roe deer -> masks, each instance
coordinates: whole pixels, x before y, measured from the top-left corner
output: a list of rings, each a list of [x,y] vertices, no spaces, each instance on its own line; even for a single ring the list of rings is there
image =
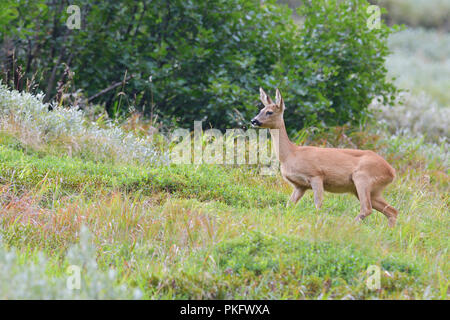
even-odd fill
[[[280,165],[281,173],[284,179],[294,187],[290,200],[291,203],[296,204],[308,189],[312,189],[314,193],[314,200],[317,210],[322,206],[323,191],[338,193],[352,193],[358,198],[361,204],[361,211],[355,220],[360,221],[372,213],[372,207],[385,215],[388,219],[389,226],[394,227],[399,212],[382,198],[382,191],[395,177],[395,170],[380,156],[374,152],[369,150],[326,148],[307,146],[297,146],[289,140],[286,130],[283,117],[285,106],[280,91],[276,89],[276,103],[260,88],[260,99],[264,106],[257,116],[250,121],[253,127],[269,128]],[[278,129],[278,136],[274,130]]]

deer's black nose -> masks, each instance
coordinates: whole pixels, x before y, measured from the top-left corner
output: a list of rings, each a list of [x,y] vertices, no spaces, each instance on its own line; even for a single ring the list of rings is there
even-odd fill
[[[251,124],[254,126],[259,126],[262,124],[255,118],[251,120]]]

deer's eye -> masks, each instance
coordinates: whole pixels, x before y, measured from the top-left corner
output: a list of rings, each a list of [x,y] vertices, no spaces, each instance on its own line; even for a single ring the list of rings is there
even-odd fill
[[[266,115],[271,115],[274,113],[272,111],[268,111],[267,110]]]

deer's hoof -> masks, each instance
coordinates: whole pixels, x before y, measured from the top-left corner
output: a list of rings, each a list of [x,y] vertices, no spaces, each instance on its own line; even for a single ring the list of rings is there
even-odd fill
[[[396,217],[392,217],[388,219],[388,226],[391,228],[395,227],[396,223]]]

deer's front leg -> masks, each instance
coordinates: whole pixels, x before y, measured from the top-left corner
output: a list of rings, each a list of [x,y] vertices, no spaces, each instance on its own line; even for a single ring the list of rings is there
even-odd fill
[[[306,190],[306,189],[299,187],[294,187],[294,189],[288,202],[287,205],[288,207],[290,204],[294,205],[301,199],[304,194]]]
[[[314,195],[314,199],[315,205],[317,209],[321,208],[323,199],[323,181],[321,177],[313,177],[310,182],[311,184],[311,188],[313,189]]]

